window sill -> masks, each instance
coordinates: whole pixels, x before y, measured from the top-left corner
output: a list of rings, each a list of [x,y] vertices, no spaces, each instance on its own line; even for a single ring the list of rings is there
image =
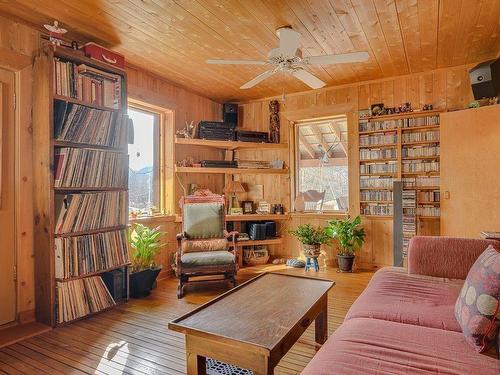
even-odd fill
[[[294,217],[316,217],[335,218],[333,217],[346,218],[348,215],[348,213],[339,211],[329,211],[325,212],[326,211],[322,212],[290,212],[290,216],[293,218]]]
[[[174,222],[177,216],[173,215],[154,215],[152,216],[144,216],[134,217],[136,218],[129,217],[129,222],[132,223],[141,223],[162,222]]]

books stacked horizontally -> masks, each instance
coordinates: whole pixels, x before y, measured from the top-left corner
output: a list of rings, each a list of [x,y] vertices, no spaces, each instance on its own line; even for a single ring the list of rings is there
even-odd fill
[[[86,278],[57,283],[57,306],[56,310],[57,314],[56,318],[58,323],[62,323],[71,321],[92,313],[94,313],[109,308],[116,304],[109,292],[100,276],[94,276]]]
[[[83,149],[71,148],[59,148],[54,151],[55,174],[54,187],[61,187],[78,188],[85,187],[94,188],[103,187],[126,188],[128,183],[128,155],[122,153]]]
[[[80,276],[87,274],[114,268],[127,264],[129,260],[126,231],[124,230],[70,237],[59,237],[55,239],[55,272],[56,278],[62,279]]]
[[[116,191],[118,192],[88,193],[61,195],[56,195],[55,208],[55,212],[57,219],[55,231],[56,234],[62,234],[123,226],[127,225],[128,213],[127,207],[128,201],[127,191]]]
[[[114,147],[123,147],[127,141],[127,132],[128,116],[119,112],[95,109],[82,105],[56,100],[54,107],[54,139],[78,143]]]
[[[238,160],[237,164],[239,169],[240,168],[253,169],[253,168],[258,169],[267,169],[271,168],[271,165],[269,161],[260,161],[254,160],[256,161],[248,160]]]
[[[56,58],[54,65],[54,91],[56,95],[64,96],[76,99],[86,103],[114,109],[119,109],[121,106],[121,76],[103,71],[83,64],[79,65]]]

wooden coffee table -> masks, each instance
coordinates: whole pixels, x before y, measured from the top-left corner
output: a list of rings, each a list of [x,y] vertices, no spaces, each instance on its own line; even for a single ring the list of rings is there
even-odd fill
[[[333,281],[275,273],[266,273],[248,281],[169,323],[168,327],[173,330],[184,333],[186,338],[187,374],[205,374],[207,357],[253,371],[255,375],[266,374],[273,374],[276,365],[313,321],[315,321],[315,341],[321,345],[327,340],[327,293],[335,283]]]

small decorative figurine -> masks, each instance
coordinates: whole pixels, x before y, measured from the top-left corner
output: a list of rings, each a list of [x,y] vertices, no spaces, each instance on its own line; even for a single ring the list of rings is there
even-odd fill
[[[195,134],[195,128],[194,121],[192,121],[188,124],[187,120],[185,123],[185,127],[181,129],[176,131],[176,136],[180,136],[183,138],[190,139],[194,138]]]
[[[280,143],[280,126],[279,107],[279,103],[276,99],[269,102],[269,124],[271,143]]]
[[[61,45],[63,41],[63,35],[68,32],[67,31],[66,29],[62,28],[59,27],[59,25],[58,21],[53,21],[53,25],[45,24],[44,26],[49,32],[49,41],[52,45],[57,46],[61,46]]]

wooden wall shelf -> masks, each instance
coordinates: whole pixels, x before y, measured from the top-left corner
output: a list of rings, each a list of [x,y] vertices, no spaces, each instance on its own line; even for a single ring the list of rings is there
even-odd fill
[[[273,238],[262,240],[255,240],[239,241],[237,242],[237,246],[247,246],[268,245],[273,245],[280,244],[284,241],[282,237],[276,237],[278,238]]]
[[[228,150],[245,149],[273,150],[276,149],[284,149],[288,148],[288,144],[284,143],[260,143],[252,142],[230,141],[209,140],[201,139],[197,139],[175,138],[175,144],[182,145],[200,146],[209,147]]]
[[[389,115],[373,116],[361,118],[358,119],[361,121],[367,120],[374,121],[380,120],[381,121],[385,120],[400,119],[410,117],[419,117],[435,115],[439,114],[443,112],[446,112],[446,109],[439,109],[435,110],[407,112],[396,114]]]
[[[204,173],[217,174],[232,174],[230,175],[239,174],[288,174],[288,169],[271,169],[273,168],[265,169],[239,168],[215,168],[193,167],[175,167],[175,171],[178,173],[199,173],[206,174]]]

